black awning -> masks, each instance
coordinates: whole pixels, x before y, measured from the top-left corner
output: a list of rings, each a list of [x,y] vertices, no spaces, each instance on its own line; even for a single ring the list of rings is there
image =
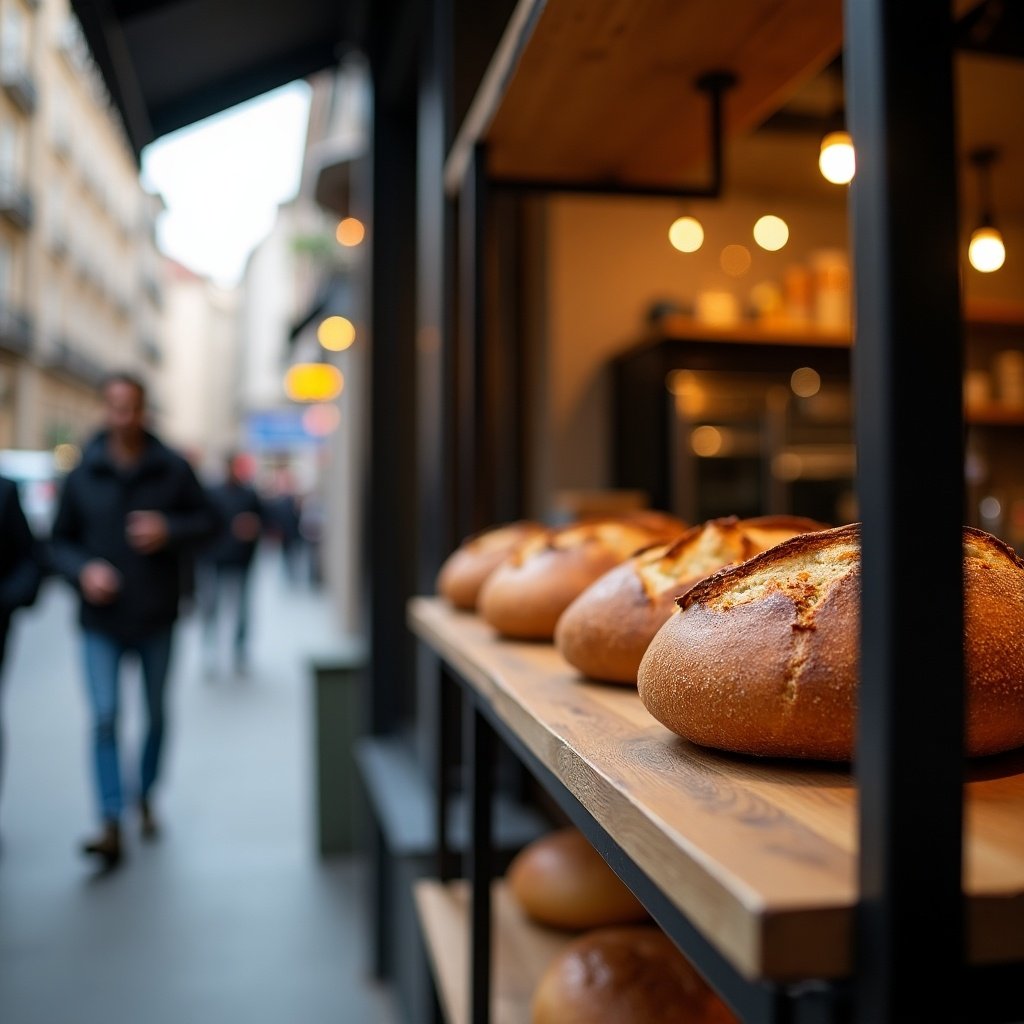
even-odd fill
[[[336,63],[344,46],[358,45],[369,0],[72,0],[72,6],[115,104],[121,114],[136,156],[152,140],[207,116]]]

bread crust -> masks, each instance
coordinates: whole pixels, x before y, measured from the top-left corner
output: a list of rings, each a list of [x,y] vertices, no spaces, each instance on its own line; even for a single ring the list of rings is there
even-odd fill
[[[555,830],[528,844],[513,859],[506,872],[506,880],[517,903],[532,920],[549,927],[571,931],[645,921],[650,919],[643,906],[600,856],[582,833],[572,827]]]
[[[480,589],[485,579],[519,543],[544,531],[545,527],[540,523],[529,520],[521,520],[495,526],[468,537],[444,561],[437,575],[436,586],[437,593],[446,599],[456,608],[470,611],[475,610]]]
[[[489,575],[479,593],[478,613],[505,638],[551,640],[559,617],[570,602],[593,581],[638,550],[661,537],[643,526],[615,519],[579,523],[551,530],[522,544]]]
[[[681,610],[664,623],[643,657],[638,678],[639,696],[652,715],[677,734],[696,743],[751,755],[851,761],[854,755],[859,669],[860,557],[859,524],[816,533],[799,535],[742,564],[715,574],[692,588],[678,603]],[[971,756],[999,753],[1024,744],[1024,563],[1010,547],[984,531],[964,527],[965,659],[967,686],[966,752]]]
[[[662,931],[653,925],[595,929],[572,941],[549,965],[535,989],[531,1009],[531,1024],[679,1024],[736,1024],[736,1017]]]
[[[676,610],[676,600],[707,575],[731,563],[740,562],[797,533],[828,529],[826,525],[810,519],[792,516],[765,516],[743,520],[733,517],[716,518],[691,528],[671,544],[653,545],[603,575],[573,600],[559,619],[555,631],[555,644],[566,661],[589,678],[635,686],[641,660],[654,635]]]

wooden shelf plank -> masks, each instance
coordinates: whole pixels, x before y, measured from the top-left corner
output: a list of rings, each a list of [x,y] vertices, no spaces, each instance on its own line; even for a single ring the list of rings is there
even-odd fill
[[[668,314],[659,318],[653,330],[657,337],[685,341],[696,340],[728,343],[831,347],[850,347],[852,337],[848,331],[823,329],[814,325],[803,325],[792,323],[765,324],[752,322],[743,322],[733,327],[718,327],[700,322],[694,318],[680,314]]]
[[[449,156],[445,177],[449,190],[456,190],[474,143],[487,140],[490,173],[495,179],[674,187],[694,182],[709,159],[708,102],[693,85],[699,76],[715,69],[735,72],[739,82],[725,97],[726,135],[751,131],[840,52],[842,36],[842,0],[735,0],[724,19],[718,0],[609,0],[598,5],[589,0],[523,0],[517,6]]]
[[[991,403],[983,405],[968,405],[965,409],[965,420],[970,424],[996,426],[1024,426],[1024,409]]]
[[[492,1021],[496,1024],[530,1024],[530,1004],[534,990],[548,964],[575,935],[537,926],[525,917],[503,882],[497,881],[492,889],[493,935]],[[469,884],[461,880],[445,884],[427,879],[415,883],[414,896],[443,1011],[448,1024],[469,1024]]]
[[[551,645],[503,641],[476,616],[455,612],[438,598],[416,598],[409,604],[409,625],[488,701],[501,720],[576,797],[634,861],[743,974],[755,978],[841,977],[852,973],[852,919],[856,898],[856,792],[848,770],[838,766],[746,759],[700,748],[675,737],[649,715],[633,689],[586,682],[565,664]],[[973,764],[967,792],[966,889],[969,895],[969,948],[975,963],[1024,958],[1024,755],[1018,753]]]

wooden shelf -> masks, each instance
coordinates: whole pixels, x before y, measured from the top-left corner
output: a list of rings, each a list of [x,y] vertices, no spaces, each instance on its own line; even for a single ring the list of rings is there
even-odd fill
[[[824,68],[840,51],[842,36],[842,0],[734,0],[725,19],[719,0],[619,0],[595,5],[588,0],[519,0],[449,154],[445,172],[446,186],[452,194],[458,190],[475,143],[486,141],[492,179],[595,184],[678,186],[692,183],[708,160],[708,99],[692,85],[700,75],[713,70],[734,71],[738,84],[725,95],[726,135],[733,135],[754,129],[798,87]]]
[[[829,347],[849,347],[853,341],[850,331],[822,328],[812,324],[743,322],[731,327],[718,327],[701,322],[686,314],[666,314],[658,319],[652,330],[657,337],[673,340],[698,340],[731,343]],[[1009,328],[1020,327],[1024,333],[1024,305],[1016,302],[974,301],[965,304],[964,321],[967,326]],[[1010,422],[1013,418],[1000,414],[1008,411],[989,406],[983,413],[993,413],[992,422]]]
[[[549,644],[502,641],[476,616],[455,612],[438,598],[414,598],[409,605],[410,627],[487,700],[500,720],[560,780],[662,891],[746,977],[767,979],[834,978],[852,974],[851,941],[856,888],[857,844],[856,792],[848,771],[836,766],[740,758],[696,747],[671,734],[648,714],[633,689],[582,681]],[[972,764],[966,804],[965,886],[969,896],[968,925],[969,957],[977,963],[1024,958],[1024,752]]]
[[[683,314],[669,314],[659,318],[653,329],[654,334],[661,339],[688,341],[709,341],[729,343],[825,347],[845,348],[851,345],[851,332],[840,330],[826,330],[816,326],[792,323],[767,324],[745,321],[733,327],[718,327],[706,324]]]
[[[529,1024],[531,996],[546,967],[574,936],[538,926],[526,918],[503,883],[498,881],[492,890],[493,942],[492,1021],[496,1024]],[[469,1024],[468,966],[470,961],[469,886],[464,880],[443,884],[430,879],[415,883],[414,896],[443,1011],[448,1024]]]
[[[977,405],[967,406],[965,410],[965,420],[968,424],[986,426],[1006,426],[1017,427],[1024,426],[1024,409],[1009,407],[993,403],[983,405]]]

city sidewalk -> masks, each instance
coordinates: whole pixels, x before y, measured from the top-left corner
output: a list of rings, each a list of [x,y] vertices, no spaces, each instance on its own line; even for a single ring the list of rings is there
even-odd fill
[[[134,818],[127,821],[128,855],[123,868],[99,878],[76,846],[96,826],[89,772],[88,731],[72,596],[59,581],[48,581],[37,607],[22,615],[12,635],[2,697],[7,746],[4,789],[0,802],[0,1020],[5,1024],[375,1024],[393,1021],[389,1000],[366,976],[363,866],[354,858],[319,860],[315,841],[310,656],[331,647],[332,628],[327,602],[318,592],[286,583],[277,551],[271,548],[258,559],[254,589],[251,670],[248,678],[233,677],[225,644],[222,675],[203,675],[198,621],[189,617],[181,627],[169,697],[170,719],[163,786],[154,804],[164,829],[157,843],[142,844]],[[136,679],[131,675],[123,689],[123,759],[134,770],[143,708]]]

